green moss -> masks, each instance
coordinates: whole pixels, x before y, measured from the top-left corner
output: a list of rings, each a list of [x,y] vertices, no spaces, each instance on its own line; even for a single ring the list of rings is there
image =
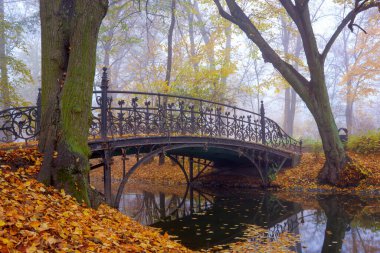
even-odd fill
[[[68,167],[68,168],[60,169],[58,172],[58,178],[57,178],[61,185],[63,185],[68,194],[72,196],[80,203],[84,202],[87,206],[90,206],[90,203],[88,193],[88,186],[83,174],[74,174],[75,167]]]

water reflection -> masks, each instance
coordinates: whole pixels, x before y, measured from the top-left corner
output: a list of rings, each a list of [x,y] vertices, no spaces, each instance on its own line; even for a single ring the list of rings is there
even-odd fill
[[[215,245],[228,244],[239,240],[243,237],[248,225],[252,224],[267,228],[266,236],[271,240],[276,240],[280,234],[286,231],[300,236],[301,241],[290,248],[296,252],[332,252],[380,252],[380,236],[379,229],[380,215],[379,200],[374,198],[364,200],[352,195],[316,195],[297,199],[293,194],[288,196],[254,191],[247,191],[207,192],[190,188],[184,189],[179,193],[165,192],[161,189],[156,191],[150,187],[149,191],[144,189],[130,190],[123,197],[120,207],[123,212],[144,224],[158,227],[172,235],[176,235],[183,244],[192,249],[206,249]]]
[[[166,222],[188,216],[194,213],[199,213],[212,207],[213,200],[213,196],[199,191],[194,191],[194,189],[187,187],[185,191],[181,194],[175,193],[165,193],[161,191],[155,192],[145,191],[147,190],[136,191],[133,193],[128,193],[123,195],[120,202],[120,211],[126,214],[144,225],[150,225],[160,221],[164,221]]]

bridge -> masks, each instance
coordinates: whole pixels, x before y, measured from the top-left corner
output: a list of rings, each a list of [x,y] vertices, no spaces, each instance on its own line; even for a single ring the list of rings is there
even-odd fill
[[[89,145],[92,151],[92,158],[101,158],[102,162],[91,166],[92,169],[103,167],[104,173],[104,188],[105,198],[108,203],[117,206],[120,200],[125,185],[132,174],[142,164],[159,154],[164,154],[179,165],[190,184],[194,179],[194,159],[204,159],[211,162],[216,166],[222,164],[230,164],[234,166],[249,166],[256,170],[264,185],[268,184],[271,176],[284,166],[294,166],[299,160],[302,149],[302,142],[294,139],[284,132],[282,128],[274,121],[266,116],[263,101],[259,113],[234,106],[190,97],[166,94],[144,92],[108,90],[109,82],[106,68],[103,68],[102,80],[100,90],[93,91],[92,122],[89,132]],[[0,112],[0,142],[15,142],[37,140],[40,127],[41,109],[40,97],[35,106],[11,108]],[[136,164],[123,175],[116,196],[112,196],[111,185],[111,156],[136,154],[139,159]],[[178,156],[189,158],[189,176],[184,168],[185,162],[179,162]],[[210,162],[203,167],[209,166]]]

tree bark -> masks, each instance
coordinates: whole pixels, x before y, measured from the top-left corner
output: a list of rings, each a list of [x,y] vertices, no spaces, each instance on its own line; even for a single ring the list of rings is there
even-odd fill
[[[89,165],[88,158],[90,151],[87,144],[88,130],[90,126],[92,91],[95,71],[97,38],[101,22],[106,13],[108,6],[108,0],[40,0],[41,31],[42,37],[42,112],[39,150],[44,153],[44,159],[38,179],[46,184],[63,189],[80,201],[90,205],[87,177],[89,172]]]

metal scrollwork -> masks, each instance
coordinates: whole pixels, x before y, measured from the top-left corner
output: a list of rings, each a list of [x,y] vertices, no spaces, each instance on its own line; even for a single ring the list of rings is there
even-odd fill
[[[224,104],[188,97],[153,93],[118,91],[108,91],[108,85],[103,85],[101,91],[94,91],[94,97],[95,105],[92,109],[92,119],[89,131],[90,138],[126,138],[136,136],[195,136],[232,139],[247,142],[259,143],[270,147],[300,152],[299,142],[286,134],[276,122],[266,117],[263,105],[259,113],[249,111]],[[36,126],[37,107],[22,107],[5,110],[0,112],[0,142],[35,139],[38,133]],[[107,122],[102,122],[104,118]]]
[[[0,142],[12,142],[20,140],[28,141],[29,140],[35,139],[38,134],[36,123],[37,113],[37,107],[21,107],[17,108],[13,108],[2,111],[0,111]]]

